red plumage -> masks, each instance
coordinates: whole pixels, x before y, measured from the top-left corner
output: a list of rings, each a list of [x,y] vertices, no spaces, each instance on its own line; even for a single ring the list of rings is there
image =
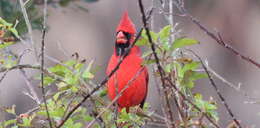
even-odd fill
[[[143,106],[147,94],[148,84],[148,78],[149,80],[148,72],[146,67],[142,66],[143,59],[141,58],[141,54],[140,50],[138,46],[134,46],[130,51],[121,64],[119,68],[114,74],[108,81],[107,85],[108,89],[108,93],[110,100],[113,100],[118,93],[131,81],[127,88],[122,94],[118,100],[117,102],[120,110],[125,107],[127,111],[129,111],[129,107],[139,105]],[[118,63],[119,60],[125,51],[126,48],[130,46],[131,43],[133,43],[135,36],[136,31],[134,25],[131,20],[128,16],[127,12],[125,12],[118,26],[116,31],[117,33],[116,43],[113,55],[110,59],[107,69],[107,74],[109,74],[115,67]]]

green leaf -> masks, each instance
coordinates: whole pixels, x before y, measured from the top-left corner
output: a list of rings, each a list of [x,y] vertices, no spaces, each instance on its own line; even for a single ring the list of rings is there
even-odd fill
[[[56,74],[57,75],[64,77],[66,73],[70,72],[70,70],[63,66],[59,64],[56,65],[52,67],[48,68],[49,71]]]
[[[69,60],[64,63],[64,64],[70,67],[72,67],[76,65],[78,63],[74,60]]]
[[[171,25],[168,25],[164,27],[164,29],[163,27],[159,33],[160,40],[163,42],[164,42],[168,41],[166,40],[169,39],[171,29]]]
[[[195,104],[196,106],[203,110],[203,112],[206,112],[209,116],[213,117],[217,122],[219,118],[218,117],[218,113],[216,112],[217,108],[218,107],[214,104],[208,101],[203,100],[203,98],[201,94],[197,93],[194,95]]]
[[[100,91],[99,96],[102,97],[106,96],[108,91],[106,90],[108,89],[104,89]]]
[[[158,39],[159,35],[156,33],[152,31],[150,31],[150,34],[153,42],[156,42]],[[148,38],[145,30],[143,30],[141,34],[142,38],[146,39],[149,44],[148,39]]]
[[[6,22],[1,16],[0,19],[0,24],[3,24],[5,26],[11,27],[12,25],[13,24]]]
[[[68,84],[71,85],[78,85],[79,81],[79,76],[78,75],[74,75],[70,73],[68,73],[66,74],[65,75],[64,81]]]
[[[19,126],[26,127],[30,127],[31,125],[32,118],[22,118],[22,124],[18,124]]]
[[[51,78],[53,77],[46,76],[45,78],[44,76],[44,85],[46,86],[51,84],[56,81],[54,80],[56,79]]]
[[[144,60],[142,63],[142,65],[149,65],[155,63],[157,61],[154,59],[150,59],[148,60]]]
[[[142,38],[138,40],[135,45],[140,46],[147,46],[149,44],[147,39],[143,38]]]
[[[9,107],[5,109],[6,112],[11,114],[16,115],[15,109],[16,107],[16,105],[12,105],[12,107]]]
[[[94,118],[87,114],[84,116],[84,121],[88,122],[93,120]]]
[[[93,79],[94,77],[94,76],[91,72],[92,64],[93,66],[94,61],[92,60],[88,65],[85,71],[83,72],[82,77],[85,79]]]
[[[200,64],[200,62],[193,61],[193,62],[186,64],[185,64],[183,68],[180,68],[182,69],[178,71],[179,77],[183,78],[184,77],[184,73],[189,70],[193,70],[197,68]]]
[[[4,126],[6,127],[13,124],[17,123],[17,120],[16,119],[12,119],[10,120],[4,121]]]
[[[56,102],[60,96],[63,92],[56,92],[58,93],[54,94],[53,98]]]
[[[82,126],[82,123],[78,122],[74,124],[73,128],[82,128],[83,124]]]
[[[6,48],[7,47],[15,43],[13,42],[2,42],[4,43],[0,43],[0,49]]]
[[[200,42],[198,41],[193,39],[187,38],[180,38],[176,39],[173,43],[171,47],[171,50],[178,49],[176,48],[181,48],[187,46],[197,44]]]
[[[191,79],[193,80],[197,80],[201,79],[206,78],[208,77],[206,73],[200,73],[193,71],[192,74]]]
[[[164,69],[166,71],[164,72],[170,73],[172,71],[173,67],[173,65],[171,64],[167,64]]]
[[[84,72],[82,75],[83,78],[86,79],[93,79],[94,77],[94,76],[91,72],[85,71]]]
[[[17,37],[19,37],[18,32],[15,28],[10,28],[9,31],[10,31]]]
[[[56,108],[54,109],[56,110],[50,111],[51,118],[52,117],[62,117],[64,115],[65,111],[66,110],[62,107],[58,107]]]

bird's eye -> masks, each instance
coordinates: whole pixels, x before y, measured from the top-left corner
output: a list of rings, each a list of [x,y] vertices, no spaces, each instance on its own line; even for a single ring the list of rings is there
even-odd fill
[[[131,34],[127,32],[123,32],[127,39],[128,40],[132,39],[131,38]]]

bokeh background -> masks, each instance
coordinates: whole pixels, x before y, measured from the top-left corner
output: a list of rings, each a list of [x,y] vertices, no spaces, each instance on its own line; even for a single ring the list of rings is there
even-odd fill
[[[78,52],[81,58],[84,58],[88,61],[95,60],[95,64],[102,68],[98,71],[96,81],[99,82],[105,75],[105,71],[109,58],[113,51],[113,45],[115,38],[115,29],[124,11],[128,10],[130,16],[138,29],[141,27],[141,20],[137,0],[99,0],[98,2],[88,3],[79,1],[71,3],[67,7],[53,6],[48,6],[48,31],[46,37],[46,48],[47,54],[61,60],[65,60],[66,58],[60,48],[59,44],[66,50],[69,55]],[[237,49],[243,54],[248,55],[260,63],[260,0],[186,0],[186,6],[189,12],[203,23],[212,31],[219,31],[226,41],[236,49]],[[253,97],[260,97],[260,69],[251,64],[249,64],[219,45],[188,20],[181,17],[176,16],[174,21],[179,23],[178,29],[181,29],[181,35],[190,37],[201,41],[199,45],[192,47],[203,59],[208,61],[210,67],[227,80],[237,85],[241,82],[241,90],[245,91]],[[260,104],[246,104],[245,101],[249,101],[243,94],[231,88],[219,80],[215,79],[220,90],[236,116],[242,124],[251,127],[260,127]],[[21,92],[28,90],[24,80],[18,71],[11,71],[7,76],[0,84],[0,106],[10,106],[15,103],[17,109],[17,113],[22,113],[33,107],[34,103],[26,96]],[[211,96],[218,101],[220,120],[221,127],[225,127],[229,123],[231,119],[228,115],[208,80],[204,79],[197,82],[194,92],[201,92],[206,100]],[[147,101],[151,104],[153,110],[159,109],[160,105],[153,79],[151,79],[149,92]],[[155,31],[159,31],[159,29],[167,23],[158,11],[154,12],[154,23]],[[40,45],[40,30],[34,30],[34,40]],[[26,55],[23,59],[22,63],[30,63],[34,62],[32,55]],[[18,44],[11,48],[19,52],[24,47]],[[152,0],[145,0],[145,6],[149,9]],[[30,71],[28,74],[32,75],[37,72]],[[5,118],[3,113],[0,118]],[[53,65],[53,63],[47,63],[47,65]],[[78,5],[86,9],[79,8]]]

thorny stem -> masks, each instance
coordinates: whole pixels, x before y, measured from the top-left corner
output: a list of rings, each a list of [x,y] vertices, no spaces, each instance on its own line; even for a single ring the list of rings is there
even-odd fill
[[[198,20],[190,14],[188,12],[185,8],[184,5],[184,1],[182,0],[178,1],[180,2],[175,2],[176,7],[177,7],[182,15],[181,16],[187,17],[189,19],[195,24],[210,37],[218,43],[218,44],[232,52],[232,53],[236,55],[247,62],[252,64],[256,66],[259,70],[260,68],[260,63],[256,62],[255,60],[248,56],[246,56],[241,53],[236,49],[235,49],[225,41],[223,40],[222,36],[218,33],[216,34],[210,31],[209,30],[206,26],[202,25],[199,20]]]
[[[157,54],[155,51],[155,46],[152,40],[147,22],[144,9],[142,2],[142,0],[138,0],[139,4],[140,11],[142,15],[143,26],[145,30],[147,37],[148,35],[148,40],[151,45],[151,48],[156,61],[157,67],[158,68],[161,79],[162,85],[163,86],[164,98],[166,103],[167,111],[166,113],[167,117],[170,121],[169,123],[167,120],[166,124],[167,122],[168,127],[172,127],[175,128],[175,124],[173,122],[173,115],[171,109],[170,103],[168,97],[168,92],[166,88],[165,78],[165,74],[162,67],[161,66],[158,55]]]
[[[25,7],[26,5],[24,4],[27,4],[22,1],[24,0],[19,0],[21,8],[22,13],[27,27],[30,38],[30,40],[31,46],[34,50],[33,49],[35,58],[38,62],[38,55],[36,45],[34,42],[33,37],[32,28],[28,15]]]
[[[178,89],[174,83],[172,83],[171,79],[167,78],[166,79],[173,88],[174,88],[175,92],[177,92],[183,99],[183,100],[187,101],[190,105],[200,112],[203,113],[203,111],[189,99]],[[220,128],[220,126],[213,120],[212,119],[208,114],[205,114],[205,116],[209,121],[210,122],[217,128]]]
[[[224,105],[228,113],[239,128],[242,128],[241,124],[239,122],[234,115],[231,109],[227,103],[225,99],[220,92],[211,75],[210,74],[210,73],[200,57],[194,52],[192,50],[188,50],[194,55],[198,58],[201,63],[201,64],[207,75],[211,84],[214,88],[217,93],[217,94],[221,100],[223,105]]]
[[[46,27],[47,11],[47,0],[44,0],[44,7],[43,11],[44,15],[43,24],[42,34],[41,49],[41,87],[43,100],[47,115],[50,128],[52,128],[52,121],[48,110],[47,99],[45,94],[44,79],[44,55],[45,41]]]

